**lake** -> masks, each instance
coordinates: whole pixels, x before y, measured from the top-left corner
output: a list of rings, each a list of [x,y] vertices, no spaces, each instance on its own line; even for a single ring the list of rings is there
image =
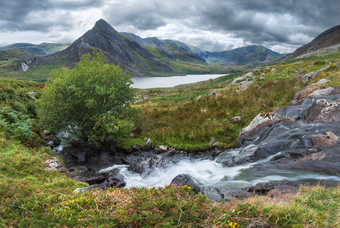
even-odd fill
[[[211,79],[214,79],[228,74],[201,74],[199,75],[189,75],[181,76],[159,77],[136,77],[131,79],[134,83],[131,87],[141,89],[160,88],[173,87],[179,85],[194,83],[204,81]]]

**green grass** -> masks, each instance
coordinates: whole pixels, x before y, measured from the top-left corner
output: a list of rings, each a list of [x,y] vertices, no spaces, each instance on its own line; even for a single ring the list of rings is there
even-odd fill
[[[276,83],[270,80],[264,83],[260,82],[256,83],[244,92],[238,92],[237,88],[221,87],[212,92],[208,89],[198,88],[189,92],[185,91],[178,92],[153,99],[151,104],[147,103],[138,106],[143,110],[144,115],[139,128],[141,137],[150,137],[157,145],[168,145],[176,148],[191,149],[204,149],[210,147],[209,142],[213,136],[223,148],[233,146],[237,139],[239,131],[249,123],[256,115],[262,111],[269,111],[273,109],[284,105],[288,105],[294,94],[304,86],[304,85],[291,78],[287,80],[281,80]],[[229,121],[236,116],[241,116],[242,120],[240,123],[233,124]],[[196,99],[201,94],[201,99]]]
[[[0,134],[0,227],[250,227],[338,227],[340,223],[340,187],[326,188],[322,186],[302,187],[297,194],[290,194],[272,198],[268,196],[254,197],[244,200],[234,200],[230,202],[213,202],[204,195],[196,195],[187,187],[177,189],[172,187],[160,188],[141,188],[96,190],[78,194],[72,192],[77,188],[88,185],[66,177],[67,173],[44,171],[44,161],[52,157],[49,148],[42,147],[39,135],[40,129],[34,124],[36,117],[34,100],[28,96],[28,92],[37,92],[38,99],[44,84],[40,83],[0,79],[0,114],[7,117],[0,120],[16,127],[27,122],[33,138],[28,141],[17,139],[14,131],[1,125]],[[156,144],[164,144],[178,148],[195,149],[209,148],[209,138],[214,137],[226,147],[233,145],[237,139],[237,135],[240,129],[245,126],[261,111],[271,111],[273,108],[288,104],[295,92],[305,86],[293,78],[298,74],[293,72],[302,69],[306,73],[320,69],[331,61],[339,61],[338,57],[331,59],[306,59],[299,66],[292,63],[272,65],[278,70],[273,72],[263,66],[262,71],[266,73],[265,80],[256,80],[253,86],[242,92],[228,86],[231,80],[241,74],[230,75],[206,82],[166,89],[137,90],[142,95],[148,95],[150,103],[145,102],[135,105],[144,111],[143,121],[134,137],[127,139],[122,146],[128,148],[136,144],[143,144],[143,137],[151,137]],[[318,78],[327,78],[331,80],[327,86],[340,86],[339,66],[333,66]],[[236,115],[242,116],[242,122],[233,125],[228,121]],[[201,99],[195,99],[201,94]]]
[[[52,157],[47,148],[29,148],[24,146],[17,141],[5,139],[3,133],[0,133],[0,227],[7,227],[160,227],[247,227],[251,224],[260,227],[335,227],[339,225],[340,187],[326,188],[322,186],[302,187],[297,195],[283,195],[277,198],[265,197],[256,197],[241,201],[223,202],[216,202],[209,200],[206,196],[201,194],[195,195],[188,187],[176,188],[172,187],[158,188],[143,188],[120,189],[112,188],[105,190],[89,191],[81,194],[73,193],[76,188],[84,187],[88,185],[67,177],[65,173],[44,170],[44,161]]]
[[[176,188],[171,187],[161,188],[143,188],[95,190],[80,194],[72,193],[74,189],[88,185],[67,177],[65,173],[44,170],[44,161],[52,157],[48,148],[28,148],[17,141],[4,138],[4,134],[0,132],[0,226],[5,227],[116,227],[224,227],[246,227],[251,224],[259,226],[282,227],[336,227],[340,221],[339,215],[340,201],[340,186],[327,189],[321,186],[301,188],[300,192],[296,195],[284,195],[280,198],[260,197],[251,198],[243,201],[219,202],[212,201],[202,194],[195,195],[188,187]]]
[[[219,146],[228,148],[234,145],[237,139],[239,131],[249,123],[255,116],[261,112],[269,112],[276,108],[288,105],[293,97],[295,93],[307,85],[294,78],[299,74],[303,75],[310,72],[314,72],[323,68],[333,62],[340,62],[340,55],[337,53],[329,55],[324,55],[302,59],[287,61],[273,65],[260,67],[260,72],[264,74],[264,80],[255,79],[253,85],[243,92],[235,87],[230,88],[229,84],[231,80],[246,73],[230,74],[211,81],[163,89],[138,90],[141,96],[148,95],[149,99],[144,102],[137,105],[143,112],[143,118],[141,123],[136,130],[136,137],[141,138],[150,137],[156,145],[166,145],[181,149],[193,150],[200,149],[205,149],[210,147],[209,142],[213,136],[220,143]],[[310,83],[316,82],[322,78],[327,78],[332,80],[326,85],[340,87],[340,75],[339,71],[340,67],[333,64],[330,68],[312,80]],[[242,122],[235,124],[231,124],[230,121],[234,116],[241,116]],[[293,64],[297,62],[302,62],[299,64]],[[271,71],[274,67],[276,71]],[[200,95],[201,99],[197,99]]]

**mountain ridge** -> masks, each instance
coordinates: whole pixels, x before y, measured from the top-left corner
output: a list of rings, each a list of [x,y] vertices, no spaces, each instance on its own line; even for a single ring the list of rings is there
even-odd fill
[[[282,59],[285,59],[294,58],[308,54],[324,48],[331,47],[329,46],[340,44],[340,25],[337,25],[321,33],[315,38],[310,42],[296,49],[293,53],[289,54]]]
[[[169,39],[161,40],[155,37],[142,38],[139,36],[132,33],[121,33],[128,37],[141,45],[149,46],[157,48],[171,53],[173,51],[167,46],[177,46],[178,48],[182,48],[204,59],[208,64],[226,66],[238,66],[249,65],[249,67],[255,67],[265,63],[268,63],[283,57],[284,55],[280,54],[262,46],[256,45],[251,45],[230,50],[214,52],[200,50],[199,48],[192,46],[186,44],[180,41],[172,40]]]
[[[13,62],[13,66],[8,68],[15,69],[20,69],[22,73],[19,72],[15,74],[24,79],[29,78],[36,80],[42,80],[48,78],[48,75],[51,70],[65,67],[72,68],[80,59],[82,55],[89,53],[94,49],[102,51],[110,64],[120,65],[124,71],[128,72],[133,76],[163,76],[193,74],[216,73],[227,73],[238,72],[267,63],[282,57],[280,54],[260,46],[253,45],[228,51],[218,52],[208,52],[179,41],[167,39],[162,41],[156,37],[143,38],[131,33],[119,33],[109,24],[105,20],[99,19],[92,28],[86,32],[65,49],[52,54],[34,56],[30,55],[26,55],[19,61]],[[6,74],[6,70],[2,70],[1,74]],[[20,44],[24,46],[27,44]]]

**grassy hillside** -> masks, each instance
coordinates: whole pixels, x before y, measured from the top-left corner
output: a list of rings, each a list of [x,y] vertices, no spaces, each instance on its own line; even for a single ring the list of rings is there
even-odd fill
[[[45,55],[52,54],[59,51],[66,49],[68,46],[67,44],[53,43],[43,43],[39,44],[21,43],[16,43],[14,44],[13,44],[0,48],[0,50],[14,50],[16,49],[21,50],[25,52],[30,55]]]
[[[333,64],[330,68],[312,81],[312,83],[322,78],[328,78],[332,80],[327,85],[339,86],[340,79],[339,66],[335,64],[340,62],[340,53],[336,54],[324,55],[296,60],[291,60],[259,68],[258,75],[253,84],[247,90],[243,91],[236,87],[229,87],[230,82],[236,77],[243,75],[244,73],[228,75],[206,83],[200,83],[188,86],[180,86],[168,89],[164,88],[138,91],[140,102],[135,106],[142,109],[144,114],[141,123],[136,130],[136,137],[140,139],[147,137],[151,138],[156,145],[166,145],[186,149],[195,149],[210,148],[209,142],[213,136],[222,148],[233,146],[237,139],[239,131],[248,124],[258,113],[270,111],[281,106],[288,106],[295,93],[307,85],[299,80],[295,79],[296,75],[302,75],[323,68],[329,64]],[[235,123],[229,123],[234,116],[241,116],[241,122]],[[130,139],[132,143],[139,140]]]
[[[42,130],[35,123],[37,117],[35,113],[36,102],[45,84],[39,83],[0,79],[0,226],[6,227],[170,227],[337,227],[340,223],[339,213],[340,203],[340,187],[328,188],[321,186],[301,188],[297,194],[282,195],[274,198],[263,196],[229,202],[215,202],[207,199],[205,195],[196,195],[187,187],[177,189],[172,187],[160,188],[143,188],[98,190],[77,194],[73,190],[87,185],[67,177],[67,173],[53,172],[44,170],[44,161],[53,157],[49,148],[41,147],[42,143],[39,134]],[[243,74],[230,75],[192,86],[182,86],[170,89],[139,90],[139,97],[147,97],[145,101],[135,105],[143,110],[144,116],[135,138],[130,138],[130,142],[138,140],[146,136],[150,137],[158,143],[187,148],[205,148],[213,136],[227,147],[235,142],[238,130],[244,126],[260,111],[269,111],[273,108],[288,103],[294,92],[305,85],[294,79],[297,71],[302,70],[306,73],[320,69],[330,63],[340,63],[340,54],[331,54],[299,60],[292,60],[262,68],[260,73],[265,73],[263,80],[258,79],[253,85],[243,92],[236,88],[227,86],[232,79]],[[324,78],[332,79],[327,85],[340,86],[339,66],[333,64],[330,69],[313,80]],[[235,124],[228,122],[236,115],[242,116],[242,122]]]

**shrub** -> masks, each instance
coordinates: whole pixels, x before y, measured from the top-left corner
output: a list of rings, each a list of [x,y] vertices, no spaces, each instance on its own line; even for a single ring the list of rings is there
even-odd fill
[[[136,112],[129,106],[134,97],[134,91],[130,86],[132,82],[129,75],[123,73],[120,67],[108,64],[106,64],[106,60],[102,53],[94,51],[92,62],[90,54],[84,55],[79,63],[72,70],[54,71],[52,74],[54,81],[44,89],[39,104],[38,114],[40,118],[41,125],[52,132],[57,132],[65,129],[82,142],[94,143],[107,141],[108,140],[116,142],[123,138],[133,129],[136,118]]]

